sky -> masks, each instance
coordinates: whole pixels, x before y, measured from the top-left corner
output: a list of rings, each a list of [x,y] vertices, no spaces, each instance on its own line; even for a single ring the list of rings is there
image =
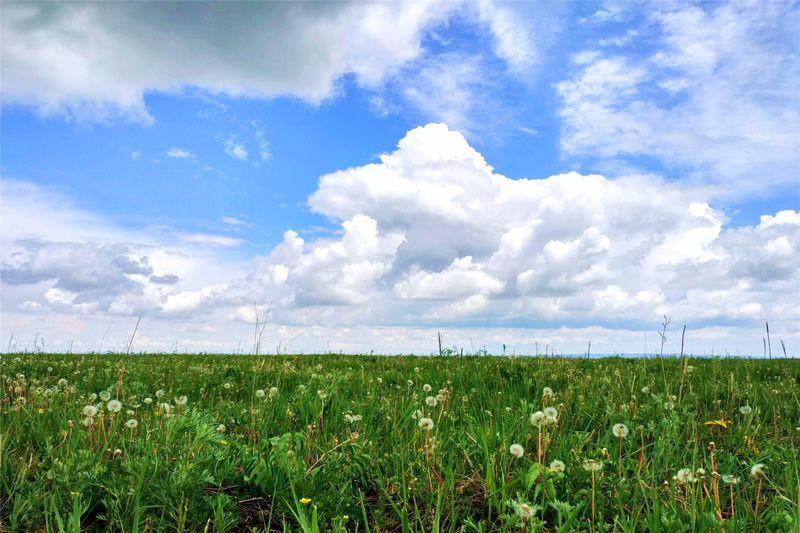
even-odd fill
[[[592,353],[660,352],[662,323],[667,316],[665,353],[680,350],[680,331],[686,324],[686,351],[696,354],[764,355],[765,323],[769,322],[772,354],[800,355],[800,7],[797,2],[479,2],[379,3],[2,3],[0,143],[1,350],[123,351],[140,316],[132,351],[250,352],[255,349],[257,323],[265,324],[258,349],[263,352],[433,353],[439,331],[447,348],[498,353],[584,353],[591,341]]]

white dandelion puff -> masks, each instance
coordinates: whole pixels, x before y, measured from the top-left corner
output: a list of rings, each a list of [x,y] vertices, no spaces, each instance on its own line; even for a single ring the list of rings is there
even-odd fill
[[[565,463],[559,460],[552,460],[549,466],[550,471],[556,473],[560,473],[565,471]]]
[[[424,417],[419,419],[418,424],[420,428],[426,431],[431,431],[434,427],[434,423],[432,419],[430,418]]]
[[[109,401],[108,402],[106,406],[108,410],[109,411],[113,413],[117,413],[121,410],[122,406],[122,403],[118,400],[114,399]]]
[[[750,472],[750,476],[755,479],[763,478],[766,477],[765,471],[765,465],[762,463],[757,463],[752,466]]]
[[[621,423],[613,424],[612,431],[613,435],[619,438],[626,438],[629,434],[629,429],[626,425]]]
[[[509,450],[510,454],[516,458],[520,458],[523,457],[524,453],[524,448],[519,444],[515,444],[510,445]]]

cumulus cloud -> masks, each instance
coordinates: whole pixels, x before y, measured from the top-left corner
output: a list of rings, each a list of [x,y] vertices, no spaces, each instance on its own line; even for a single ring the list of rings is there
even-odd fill
[[[611,160],[639,156],[654,158],[698,182],[719,185],[718,193],[739,195],[796,183],[800,159],[800,108],[797,87],[800,82],[800,62],[795,51],[800,12],[795,4],[783,3],[725,4],[662,6],[650,13],[646,24],[655,31],[654,50],[643,55],[641,46],[612,51],[587,50],[574,56],[572,74],[555,86],[562,102],[559,113],[564,125],[560,146],[567,154]],[[629,27],[614,44],[623,46],[636,37]]]
[[[308,201],[312,210],[344,225],[344,237],[307,242],[290,232],[281,245],[256,265],[267,292],[283,297],[276,311],[279,315],[308,325],[321,318],[346,325],[367,321],[381,324],[468,321],[532,325],[555,321],[575,326],[587,321],[630,328],[657,321],[663,313],[678,314],[686,321],[760,320],[768,315],[778,321],[798,314],[798,307],[788,295],[797,292],[800,282],[792,255],[799,241],[793,211],[765,217],[757,227],[728,228],[726,215],[711,206],[705,191],[642,174],[611,180],[599,175],[562,174],[544,179],[510,179],[496,173],[461,135],[438,123],[411,130],[392,153],[382,155],[379,162],[324,175]],[[370,246],[350,247],[353,220],[368,229]],[[326,315],[329,306],[348,307]],[[733,312],[724,302],[736,302]],[[352,279],[359,280],[353,292]]]
[[[47,309],[69,323],[74,314],[104,313],[122,317],[143,314],[150,320],[153,344],[179,330],[168,324],[181,324],[182,341],[199,349],[225,345],[225,334],[249,337],[255,314],[271,306],[270,326],[264,335],[286,345],[303,336],[294,349],[320,349],[332,340],[343,349],[402,351],[402,347],[423,346],[434,329],[446,329],[465,348],[472,334],[518,347],[560,343],[561,350],[580,349],[589,338],[598,349],[639,351],[644,331],[655,328],[664,313],[689,326],[699,350],[753,351],[761,344],[758,329],[766,319],[791,350],[800,340],[796,324],[800,318],[800,211],[788,210],[766,215],[754,226],[731,227],[726,216],[709,202],[707,191],[644,174],[617,178],[569,173],[538,179],[511,179],[496,172],[461,134],[439,123],[413,129],[376,162],[323,175],[308,202],[312,211],[329,219],[339,229],[326,237],[307,239],[288,229],[279,244],[247,266],[223,264],[219,255],[226,250],[203,238],[178,249],[151,235],[150,245],[134,245],[122,233],[100,236],[93,230],[80,242],[39,230],[26,234],[18,227],[3,254],[4,296],[10,295],[14,313],[3,312],[15,326],[28,332]],[[93,220],[71,213],[64,220]],[[27,202],[45,208],[47,201]],[[237,339],[227,340],[230,350]]]
[[[218,279],[236,274],[238,267],[218,249],[239,245],[242,241],[221,235],[179,234],[182,238],[176,242],[174,231],[166,229],[124,229],[103,217],[89,213],[73,205],[68,198],[29,183],[3,179],[0,200],[0,218],[2,222],[0,279],[3,285],[4,309],[48,310],[54,313],[149,315],[155,316],[173,314],[190,309],[185,291],[196,291],[216,298],[217,292],[207,290]]]

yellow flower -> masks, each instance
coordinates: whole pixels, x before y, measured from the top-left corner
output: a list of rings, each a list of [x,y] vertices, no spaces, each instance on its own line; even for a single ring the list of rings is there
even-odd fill
[[[45,412],[44,408],[40,407],[37,410],[37,411],[39,414],[43,414]]]
[[[342,516],[342,517],[345,522],[349,520],[350,516],[346,514]]]
[[[710,420],[703,423],[707,426],[712,427],[712,426],[717,427],[722,427],[723,429],[727,429],[728,425],[731,422],[728,420],[721,419],[717,420]]]
[[[303,505],[310,503],[312,500],[310,498],[304,497],[299,500],[301,504],[305,504]]]

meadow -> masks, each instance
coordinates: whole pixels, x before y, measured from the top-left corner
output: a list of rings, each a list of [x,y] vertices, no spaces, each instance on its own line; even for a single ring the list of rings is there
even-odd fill
[[[655,359],[297,355],[291,356],[17,354],[2,356],[0,414],[0,530],[17,531],[377,531],[726,531],[800,531],[800,360],[660,358]]]

